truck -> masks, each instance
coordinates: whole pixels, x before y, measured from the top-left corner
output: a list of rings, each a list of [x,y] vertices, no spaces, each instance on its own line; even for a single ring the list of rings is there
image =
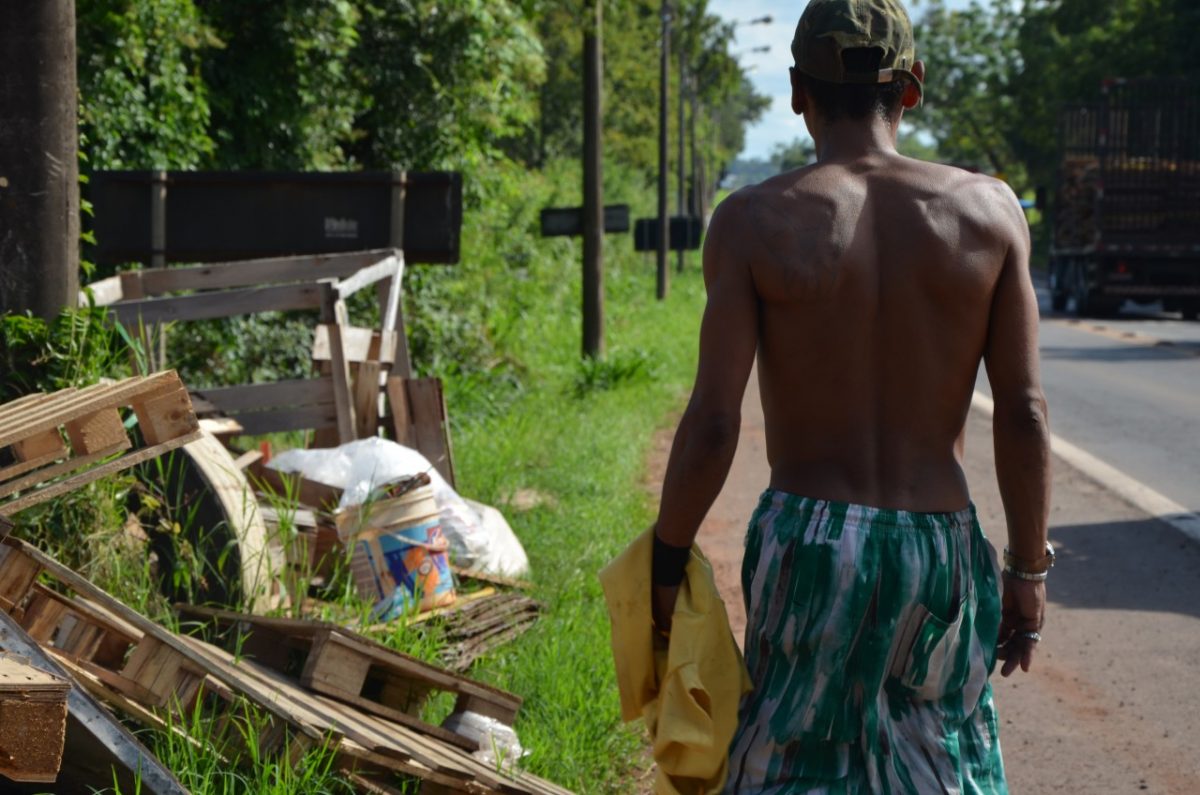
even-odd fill
[[[1200,309],[1200,83],[1178,79],[1116,79],[1103,82],[1097,102],[1064,108],[1060,117],[1060,154],[1051,210],[1051,239],[1049,278],[1052,307],[1057,311],[1065,310],[1072,299],[1077,315],[1100,317],[1114,314],[1126,299],[1144,303],[1161,302],[1166,311],[1181,312],[1186,319],[1195,320]]]

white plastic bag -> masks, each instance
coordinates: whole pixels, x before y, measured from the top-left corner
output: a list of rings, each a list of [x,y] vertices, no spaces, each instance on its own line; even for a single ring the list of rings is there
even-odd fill
[[[329,449],[284,451],[272,459],[268,466],[280,472],[300,474],[308,479],[343,490],[339,510],[365,503],[377,488],[426,472],[429,476],[442,523],[442,530],[450,545],[451,556],[458,565],[509,577],[524,577],[530,570],[526,553],[505,519],[496,509],[465,500],[451,487],[429,461],[417,451],[389,440],[373,437]]]

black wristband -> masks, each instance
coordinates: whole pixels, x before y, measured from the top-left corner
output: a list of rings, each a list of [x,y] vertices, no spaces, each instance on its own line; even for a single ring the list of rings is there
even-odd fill
[[[665,543],[655,534],[653,540],[652,573],[652,583],[659,586],[670,587],[679,586],[684,579],[687,562],[690,556],[690,545],[686,547],[678,547]]]

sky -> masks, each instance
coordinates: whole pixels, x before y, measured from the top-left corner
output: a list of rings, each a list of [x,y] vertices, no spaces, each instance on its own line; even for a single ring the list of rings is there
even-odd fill
[[[743,158],[768,158],[777,144],[791,142],[798,138],[808,138],[802,119],[793,114],[790,107],[790,87],[787,69],[791,66],[790,43],[800,14],[806,4],[805,0],[710,0],[709,11],[728,21],[741,22],[769,15],[774,18],[771,24],[740,25],[737,30],[737,40],[733,50],[743,65],[750,71],[749,75],[758,92],[772,98],[772,104],[759,123],[749,129]],[[965,8],[970,0],[946,0],[949,8]],[[769,53],[754,53],[749,51],[764,46],[770,46]],[[913,15],[917,14],[911,1],[906,4]]]

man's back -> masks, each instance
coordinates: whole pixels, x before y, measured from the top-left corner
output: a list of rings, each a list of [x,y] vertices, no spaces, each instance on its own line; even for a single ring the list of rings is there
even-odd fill
[[[913,511],[949,511],[963,508],[969,500],[960,464],[962,431],[980,359],[985,351],[992,297],[1010,247],[1015,201],[1003,183],[956,169],[881,152],[846,162],[823,163],[778,177],[733,196],[721,228],[736,237],[760,304],[758,365],[774,488],[807,496]]]

